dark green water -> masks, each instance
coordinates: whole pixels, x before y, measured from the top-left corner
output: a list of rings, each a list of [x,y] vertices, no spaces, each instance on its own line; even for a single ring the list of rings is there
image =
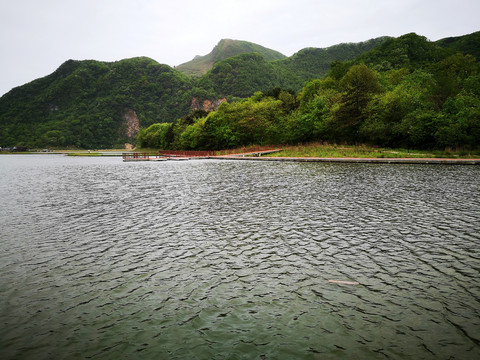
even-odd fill
[[[84,158],[0,155],[0,359],[407,359],[480,359],[480,166],[270,163],[256,162],[203,161],[124,163],[118,158]],[[330,279],[356,281],[359,285],[329,284]]]

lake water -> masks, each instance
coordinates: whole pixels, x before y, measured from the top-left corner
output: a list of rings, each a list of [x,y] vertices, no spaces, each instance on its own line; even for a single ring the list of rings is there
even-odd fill
[[[208,160],[126,163],[119,158],[83,158],[52,155],[0,156],[0,359],[421,359],[480,359],[480,166],[285,163]],[[327,280],[356,281],[358,285],[334,284]]]

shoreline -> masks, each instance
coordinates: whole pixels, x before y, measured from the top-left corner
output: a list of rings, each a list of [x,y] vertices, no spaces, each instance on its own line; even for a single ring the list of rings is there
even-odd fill
[[[363,158],[339,157],[335,158],[319,157],[271,157],[232,155],[221,155],[219,156],[206,156],[190,157],[168,158],[159,158],[153,157],[123,160],[126,162],[130,162],[178,160],[222,160],[245,161],[284,162],[307,162],[311,163],[315,162],[320,163],[359,163],[382,164],[409,164],[452,165],[480,165],[480,159],[465,159],[443,158]]]
[[[363,163],[386,164],[440,164],[463,165],[480,165],[480,159],[471,159],[463,158],[465,159],[445,158],[363,158],[341,157],[336,158],[334,157],[263,157],[241,156],[218,156],[214,157],[208,157],[212,159],[231,160],[270,161],[291,162],[321,162],[334,163],[332,162],[341,163]]]
[[[266,156],[262,156],[262,151],[255,153],[250,153],[230,155],[204,156],[192,156],[183,158],[183,160],[209,159],[226,160],[286,162],[312,162],[335,163],[360,163],[383,164],[434,164],[467,165],[480,165],[480,158],[413,158],[393,158],[351,157],[281,157],[277,156],[273,157]],[[0,153],[0,155],[60,155],[69,156],[92,157],[122,157],[121,151],[101,151],[88,153],[82,152],[55,151],[46,153],[28,153],[24,152],[12,153]],[[154,161],[156,158],[152,156],[148,158],[135,159],[134,161]],[[266,154],[273,151],[265,151]]]

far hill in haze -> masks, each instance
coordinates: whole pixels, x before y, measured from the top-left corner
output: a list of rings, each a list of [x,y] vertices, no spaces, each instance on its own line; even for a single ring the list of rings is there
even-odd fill
[[[226,39],[222,39],[214,48],[210,53],[204,56],[196,56],[193,60],[177,66],[176,69],[184,74],[197,77],[205,74],[217,63],[222,60],[238,55],[246,53],[257,53],[263,57],[267,61],[279,60],[285,58],[285,56],[279,52],[264,47],[260,45],[245,41]]]

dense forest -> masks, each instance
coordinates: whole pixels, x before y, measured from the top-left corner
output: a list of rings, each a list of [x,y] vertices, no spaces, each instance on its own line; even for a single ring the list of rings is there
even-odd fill
[[[351,59],[381,42],[384,38],[357,44],[343,44],[325,49],[307,49],[289,58],[275,51],[245,41],[222,40],[208,56],[198,58],[175,69],[145,57],[128,59],[110,63],[92,60],[82,61],[68,60],[50,75],[14,89],[0,98],[0,147],[15,146],[62,148],[68,147],[83,148],[103,148],[122,147],[127,143],[136,142],[131,130],[161,122],[171,123],[197,108],[203,108],[204,102],[213,103],[225,98],[230,102],[253,95],[257,91],[265,91],[276,86],[287,86],[298,91],[309,77],[320,77],[325,74],[332,59]],[[202,76],[188,76],[191,71],[207,72]]]
[[[18,145],[32,147],[66,147],[71,146],[82,148],[123,147],[124,143],[134,141],[126,135],[127,122],[124,116],[133,110],[138,117],[140,125],[147,126],[158,121],[173,121],[180,116],[190,111],[189,104],[192,85],[191,79],[165,65],[161,65],[148,58],[135,58],[112,63],[107,63],[96,61],[76,61],[70,60],[61,65],[53,74],[12,90],[0,99],[0,145],[7,146]]]
[[[290,58],[251,43],[222,40],[212,53],[187,64],[185,74],[147,58],[135,58],[112,63],[93,61],[67,61],[51,75],[14,89],[0,99],[0,146],[59,147],[98,148],[123,146],[127,142],[134,142],[143,147],[170,149],[221,149],[253,144],[289,144],[316,141],[354,143],[415,148],[474,148],[480,146],[480,67],[476,57],[480,48],[480,33],[432,42],[421,36],[409,34],[396,38],[380,38],[357,44],[343,44],[324,49],[303,49]],[[221,99],[227,100],[212,111],[192,104]],[[125,131],[133,115],[137,127],[141,127],[136,139]],[[186,75],[197,67],[206,74]]]
[[[384,146],[413,148],[478,147],[480,143],[480,66],[474,57],[442,47],[414,34],[408,34],[397,39],[388,39],[379,46],[349,62],[334,62],[328,74],[323,78],[308,81],[299,93],[278,88],[268,92],[257,92],[253,96],[238,102],[222,104],[217,110],[206,114],[193,114],[177,121],[173,124],[156,124],[139,132],[138,141],[141,146],[180,149],[216,149],[237,147],[252,144],[279,144],[318,141],[353,143],[365,143]]]

